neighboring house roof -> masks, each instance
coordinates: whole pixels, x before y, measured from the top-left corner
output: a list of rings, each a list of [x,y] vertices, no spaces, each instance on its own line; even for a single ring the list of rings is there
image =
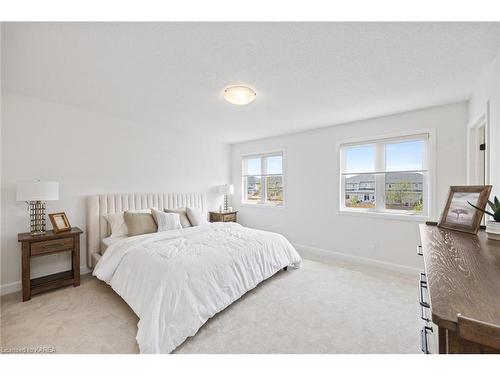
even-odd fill
[[[386,183],[410,182],[411,183],[422,183],[422,176],[417,173],[393,172],[395,173],[386,173]],[[347,183],[356,183],[367,182],[365,183],[373,182],[372,175],[361,174],[353,176],[345,178]]]
[[[356,183],[365,182],[367,183],[375,181],[369,177],[373,176],[371,175],[354,175],[356,176],[348,177],[346,178],[346,182],[349,183]]]

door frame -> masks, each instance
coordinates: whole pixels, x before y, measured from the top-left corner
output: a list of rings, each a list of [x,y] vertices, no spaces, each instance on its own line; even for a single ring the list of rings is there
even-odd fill
[[[485,111],[477,117],[468,123],[467,128],[467,184],[472,185],[482,185],[484,181],[479,181],[480,174],[478,170],[480,164],[479,155],[477,151],[482,142],[480,137],[482,128],[484,128],[484,142],[486,146],[485,155],[484,183],[489,185],[490,177],[489,168],[490,162],[489,121],[489,101],[487,101]]]

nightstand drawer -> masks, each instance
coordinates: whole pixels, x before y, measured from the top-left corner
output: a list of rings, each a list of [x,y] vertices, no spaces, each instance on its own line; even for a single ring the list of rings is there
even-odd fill
[[[74,244],[73,237],[65,238],[45,241],[35,242],[31,243],[31,255],[37,255],[65,250],[74,249]]]
[[[210,212],[210,222],[237,222],[237,211],[232,211],[230,212]]]
[[[236,222],[236,214],[234,213],[229,214],[223,215],[223,221],[226,222]]]

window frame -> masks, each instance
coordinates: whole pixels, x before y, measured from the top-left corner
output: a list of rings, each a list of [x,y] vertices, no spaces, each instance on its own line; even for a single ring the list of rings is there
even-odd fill
[[[398,219],[420,221],[426,220],[434,215],[435,198],[434,200],[436,186],[434,173],[435,167],[435,130],[431,128],[387,134],[380,136],[370,136],[359,138],[342,140],[337,142],[337,153],[339,162],[338,167],[339,188],[338,207],[338,213],[348,215],[380,218],[389,219]],[[427,174],[423,173],[423,185],[422,190],[424,206],[423,213],[405,212],[385,208],[385,174],[390,172],[385,171],[385,144],[421,139],[426,136],[427,137],[426,148],[424,152],[424,170],[426,165]],[[345,168],[344,151],[346,146],[375,145],[375,200],[376,204],[375,208],[354,208],[345,206],[345,193],[344,172]],[[384,170],[385,173],[379,173]]]
[[[264,208],[281,209],[285,208],[286,202],[286,155],[284,149],[277,149],[275,150],[244,154],[240,154],[241,166],[241,176],[240,180],[241,186],[241,206],[248,207]],[[274,203],[265,201],[267,192],[266,191],[267,187],[265,181],[265,176],[267,176],[267,166],[264,161],[267,157],[271,157],[274,156],[282,156],[282,179],[283,203],[279,205]],[[254,158],[261,158],[261,167],[260,176],[262,176],[262,196],[260,202],[254,203],[249,203],[246,199],[246,177],[249,176],[245,174],[245,160]]]

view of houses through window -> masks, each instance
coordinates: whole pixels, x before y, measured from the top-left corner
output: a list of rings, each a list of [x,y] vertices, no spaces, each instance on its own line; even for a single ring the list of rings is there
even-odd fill
[[[387,139],[367,144],[368,143],[341,146],[343,165],[341,177],[342,181],[342,195],[344,199],[342,206],[349,209],[361,209],[373,211],[425,213],[427,194],[426,184],[427,180],[426,154],[427,146],[427,135],[420,135],[410,139]]]
[[[258,204],[283,205],[284,201],[283,185],[283,152],[267,154],[247,156],[243,158],[243,174],[242,179],[243,189],[243,203],[252,204]]]

